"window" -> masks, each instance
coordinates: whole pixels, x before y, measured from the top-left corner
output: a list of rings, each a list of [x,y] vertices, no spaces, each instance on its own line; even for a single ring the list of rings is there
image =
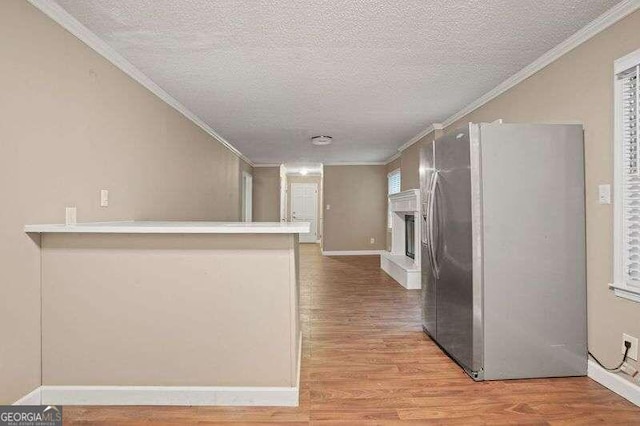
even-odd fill
[[[611,286],[617,296],[640,302],[640,188],[639,139],[640,115],[638,114],[640,105],[640,50],[615,61],[615,129],[614,168],[615,172],[614,183],[615,194],[614,211],[614,282]]]
[[[388,195],[390,195],[401,192],[401,173],[400,169],[397,169],[388,174]],[[390,229],[392,226],[392,215],[391,210],[390,203],[388,203],[388,228]]]

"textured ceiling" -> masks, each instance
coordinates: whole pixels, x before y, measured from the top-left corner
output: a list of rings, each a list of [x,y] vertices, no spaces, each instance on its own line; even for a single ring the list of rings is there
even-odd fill
[[[324,162],[354,162],[383,161],[396,153],[397,148],[433,122],[440,122],[505,80],[617,3],[613,0],[496,0],[474,1],[448,0],[350,0],[301,1],[285,0],[190,0],[56,0],[66,10],[256,163],[277,163],[289,161]],[[332,135],[335,143],[324,147],[311,146],[310,137],[317,134]]]

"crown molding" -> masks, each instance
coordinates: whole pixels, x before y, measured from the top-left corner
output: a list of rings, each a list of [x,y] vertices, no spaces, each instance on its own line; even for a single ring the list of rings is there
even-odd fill
[[[159,86],[151,79],[86,27],[54,1],[46,0],[28,0],[31,4],[57,23],[89,47],[154,94],[163,101],[198,126],[240,158],[253,167],[254,163],[202,120]]]
[[[323,163],[323,166],[362,166],[381,165],[385,165],[388,163],[384,162],[334,162],[330,163]]]
[[[444,121],[441,128],[447,127],[499,96],[544,68],[564,55],[590,39],[596,35],[640,8],[640,0],[623,0],[588,24],[561,43],[548,51],[524,68],[498,85],[496,87],[457,112]],[[433,124],[412,138],[398,149],[402,151],[432,131],[436,127]],[[389,162],[394,160],[386,160]]]
[[[272,164],[266,163],[262,163],[264,164],[253,164],[253,166],[251,167],[258,168],[265,168],[280,167],[281,164],[277,163],[279,164],[274,163]]]
[[[384,162],[388,164],[394,161],[401,156],[401,153],[408,148],[426,136],[430,133],[434,132],[436,130],[441,130],[445,127],[440,123],[433,123],[428,127],[415,136],[408,140],[408,141],[398,148],[398,152]]]
[[[431,124],[431,125],[410,139],[398,148],[398,151],[402,152],[403,151],[427,135],[435,130],[435,128],[433,124]]]
[[[432,123],[431,125],[421,132],[409,140],[404,144],[398,148],[398,151],[401,152],[405,150],[426,136],[430,133],[436,130],[440,130],[444,129],[444,125],[441,123]]]
[[[399,149],[398,152],[388,159],[386,160],[385,165],[387,165],[399,158],[400,158],[402,152]]]

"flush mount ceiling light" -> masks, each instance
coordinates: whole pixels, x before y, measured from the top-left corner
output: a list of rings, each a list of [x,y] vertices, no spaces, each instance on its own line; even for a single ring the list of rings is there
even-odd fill
[[[300,171],[300,173],[301,175],[306,176],[308,174],[308,170],[304,168]]]
[[[319,136],[314,136],[310,139],[313,145],[321,146],[328,145],[332,143],[332,137],[330,136],[318,135]]]

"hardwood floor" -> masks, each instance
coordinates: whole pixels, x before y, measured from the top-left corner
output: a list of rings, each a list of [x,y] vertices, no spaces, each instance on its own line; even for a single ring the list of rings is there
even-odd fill
[[[301,296],[303,331],[303,358],[301,384],[301,404],[298,408],[148,407],[64,407],[65,424],[131,425],[136,424],[209,424],[224,422],[294,424],[391,424],[409,422],[420,424],[593,424],[640,424],[640,409],[588,378],[501,381],[476,383],[442,353],[421,331],[419,291],[406,291],[380,270],[378,256],[344,257],[321,257],[316,245],[303,245],[301,249]]]

